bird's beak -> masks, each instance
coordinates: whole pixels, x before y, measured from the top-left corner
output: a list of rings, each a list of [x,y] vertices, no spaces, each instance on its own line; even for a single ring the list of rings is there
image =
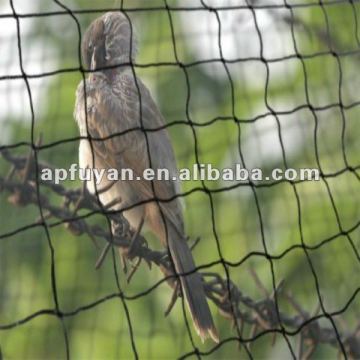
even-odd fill
[[[96,68],[96,62],[95,57],[96,51],[96,47],[94,47],[91,61],[90,70],[95,70]]]

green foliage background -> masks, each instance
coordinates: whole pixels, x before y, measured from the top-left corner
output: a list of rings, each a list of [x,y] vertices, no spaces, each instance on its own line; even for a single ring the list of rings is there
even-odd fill
[[[249,186],[233,186],[219,181],[205,183],[206,188],[219,190],[210,194],[205,191],[194,191],[185,198],[187,231],[190,236],[203,238],[194,252],[198,266],[218,260],[217,240],[224,258],[235,265],[252,251],[263,252],[264,240],[271,255],[278,256],[294,244],[301,244],[301,232],[306,245],[317,247],[309,251],[319,282],[322,299],[328,312],[342,309],[360,284],[360,261],[344,232],[354,227],[349,236],[356,249],[360,253],[359,171],[348,171],[360,165],[359,87],[359,30],[360,6],[357,2],[328,5],[294,8],[294,15],[303,20],[307,27],[295,26],[294,31],[300,56],[281,60],[282,76],[272,77],[272,62],[268,64],[270,73],[267,91],[264,84],[265,64],[259,75],[259,83],[246,81],[247,62],[238,62],[228,65],[234,88],[234,105],[228,78],[212,76],[205,68],[208,64],[198,64],[187,68],[191,93],[187,110],[188,91],[184,70],[178,65],[141,67],[136,70],[153,92],[167,122],[184,121],[169,128],[180,167],[193,166],[196,150],[200,161],[220,167],[240,162],[239,143],[245,160],[256,158],[267,173],[274,167],[285,168],[283,160],[270,160],[260,145],[260,138],[269,134],[273,147],[280,147],[277,133],[266,128],[277,129],[274,115],[263,116],[271,107],[278,116],[288,167],[320,167],[323,173],[336,175],[317,182],[303,182],[296,185],[300,201],[298,206],[292,184],[285,183],[255,188],[261,214],[260,220],[253,192]],[[161,279],[161,272],[142,265],[130,285],[125,282],[116,256],[109,258],[100,270],[93,269],[98,253],[86,236],[74,237],[63,226],[49,227],[54,258],[57,294],[61,311],[68,313],[118,291],[114,267],[119,275],[121,289],[126,298],[136,348],[140,358],[173,358],[193,350],[185,325],[180,301],[166,319],[163,314],[172,294],[166,284],[161,284],[142,296],[137,295],[149,289]],[[36,227],[0,239],[0,325],[11,323],[43,309],[54,309],[54,300],[51,279],[51,252],[44,228]],[[75,315],[62,318],[69,340],[71,357],[78,359],[134,358],[123,301],[115,296]],[[78,136],[78,130],[72,116],[75,89],[81,77],[80,71],[72,71],[44,77],[42,85],[47,89],[41,102],[42,109],[35,108],[35,139],[42,132],[44,144]],[[0,333],[0,347],[5,359],[45,359],[66,357],[61,320],[51,315],[40,315],[22,325]],[[67,16],[34,18],[31,30],[22,41],[29,47],[35,39],[43,41],[45,50],[36,60],[45,63],[55,55],[46,54],[46,45],[50,44],[56,51],[59,68],[77,68],[78,37],[74,20]],[[176,62],[167,10],[130,12],[141,38],[138,64]],[[285,280],[285,287],[310,314],[318,305],[315,283],[303,250],[298,247],[273,262],[276,281]],[[265,257],[252,256],[239,266],[229,266],[231,278],[245,294],[259,300],[263,296],[249,274],[249,267],[254,268],[268,290],[272,290],[270,263]],[[13,208],[7,201],[7,194],[0,193],[1,235],[32,223],[40,215],[37,207]],[[70,141],[42,150],[39,154],[40,159],[66,169],[77,160],[78,141]],[[9,134],[5,144],[31,140],[30,118],[26,99],[18,99],[27,118],[6,117],[1,124]],[[251,352],[255,358],[290,358],[285,341],[279,336],[274,347],[271,335],[264,335],[252,343]],[[196,54],[184,33],[178,12],[172,12],[178,56],[184,64],[196,61]],[[359,319],[360,303],[357,295],[346,312],[333,318],[341,331],[353,331]],[[237,342],[224,343],[210,358],[227,359],[246,357],[245,351],[238,353]],[[113,6],[113,1],[63,1],[73,9],[105,8]],[[222,340],[235,335],[229,323],[212,308]],[[163,0],[124,1],[124,8],[165,6]],[[334,358],[337,350],[323,345],[315,353],[314,358]],[[294,126],[301,141],[296,151],[291,151],[292,139],[286,137],[287,129]],[[35,4],[32,12],[61,9],[54,4],[46,1]],[[76,14],[84,30],[97,14]],[[197,188],[206,189],[200,181],[182,183],[184,192]],[[292,316],[295,312],[285,300],[280,300],[280,310]],[[198,348],[206,351],[212,348],[212,343],[201,344],[195,336]],[[224,275],[224,267],[220,264],[208,269]],[[330,47],[347,55],[337,57],[328,53]],[[90,221],[105,224],[103,216],[94,216]],[[278,104],[286,104],[285,109],[299,108],[287,115]],[[296,69],[289,77],[286,72],[291,61]],[[0,169],[2,176],[9,169],[1,159]],[[201,6],[197,1],[185,1],[184,5]],[[168,5],[183,5],[180,1],[168,1]],[[15,153],[27,152],[27,147],[20,147]],[[1,93],[2,102],[7,102],[7,93]],[[320,324],[331,327],[329,321],[323,319]],[[334,238],[322,246],[315,246],[330,238]],[[309,105],[322,109],[311,112]],[[262,122],[262,133],[255,127]],[[271,26],[277,26],[281,20],[276,19]],[[81,184],[66,183],[70,188]],[[295,347],[296,337],[289,339]],[[327,106],[342,102],[343,106]],[[233,114],[242,122],[233,121]],[[190,120],[196,123],[191,130]],[[20,19],[21,25],[29,19]]]

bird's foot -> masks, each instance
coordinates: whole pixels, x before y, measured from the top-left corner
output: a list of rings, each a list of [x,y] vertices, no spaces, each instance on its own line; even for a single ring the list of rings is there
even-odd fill
[[[117,228],[117,234],[124,236],[125,234],[127,239],[130,233],[131,234],[131,238],[129,242],[128,246],[119,246],[120,252],[120,256],[123,270],[126,275],[127,273],[127,281],[130,282],[137,269],[138,269],[141,263],[142,258],[140,255],[141,247],[147,246],[146,240],[140,235],[144,222],[144,218],[142,218],[136,230],[132,232],[132,229],[126,228],[127,229],[122,228],[121,230],[126,231],[126,235],[125,233],[119,234],[120,228]],[[128,274],[128,263],[130,263],[131,268]]]

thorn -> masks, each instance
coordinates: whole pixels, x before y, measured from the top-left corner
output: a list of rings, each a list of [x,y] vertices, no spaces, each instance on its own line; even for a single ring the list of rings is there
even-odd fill
[[[125,275],[126,273],[127,275],[127,257],[122,248],[121,251],[121,257],[122,269]]]
[[[255,281],[256,284],[260,290],[264,295],[266,298],[270,298],[270,295],[268,291],[262,283],[260,279],[255,271],[251,266],[249,270],[249,271],[251,275]]]
[[[95,269],[98,270],[102,265],[105,258],[108,253],[109,249],[111,248],[111,244],[107,242],[101,253],[95,265]]]
[[[31,148],[27,158],[26,161],[25,166],[22,172],[23,172],[23,184],[24,184],[29,180],[29,176],[33,168],[34,162],[33,164],[34,158],[34,154],[35,150],[32,148]],[[42,134],[40,133],[39,137],[35,144],[35,147],[41,146],[40,145],[42,141]]]
[[[134,250],[136,245],[141,245],[142,241],[138,239],[138,237],[141,231],[144,224],[144,217],[143,215],[139,224],[130,241],[130,244],[128,248],[128,254],[130,257],[131,259],[132,255],[131,255]],[[141,242],[140,243],[140,244],[137,243]]]
[[[33,155],[33,149],[31,149],[26,159],[26,162],[24,167],[22,171],[22,175],[23,179],[22,183],[25,184],[29,178],[29,173],[30,175],[33,160],[34,156]]]
[[[173,290],[172,296],[169,304],[164,314],[165,317],[167,317],[173,308],[179,295],[178,293],[179,291],[179,282],[177,282],[174,289]]]
[[[127,283],[129,284],[133,276],[139,267],[141,263],[142,258],[140,257],[139,257],[136,262],[134,266],[133,265],[132,269],[127,278]]]
[[[316,348],[316,344],[314,343],[312,343],[306,352],[303,357],[304,360],[307,360],[311,358]]]
[[[78,210],[79,210],[83,200],[85,199],[87,191],[87,188],[86,181],[83,181],[82,188],[80,195],[78,199],[75,204],[73,214],[75,216]]]
[[[240,318],[240,322],[239,335],[240,339],[243,335],[244,327],[244,322],[242,318]],[[246,343],[242,344],[241,343],[241,341],[239,341],[239,351],[243,350],[242,349],[243,346],[245,347],[246,345]],[[242,347],[241,344],[242,345],[243,345]]]
[[[273,348],[276,342],[277,337],[277,333],[275,331],[272,336],[272,343],[271,345]]]
[[[281,279],[273,292],[271,296],[272,299],[274,299],[275,295],[281,292],[284,286],[285,282],[285,280],[283,279]]]
[[[300,332],[299,340],[298,345],[298,359],[303,359],[303,344],[304,346],[303,334]]]
[[[256,334],[257,328],[257,324],[255,323],[252,327],[250,331],[250,339],[254,338]],[[251,349],[251,346],[252,342],[249,342],[248,348],[250,352]]]
[[[15,173],[16,169],[16,166],[14,165],[12,165],[9,172],[6,176],[5,178],[5,182],[6,182],[10,181]]]
[[[197,237],[193,243],[193,244],[190,245],[190,249],[192,252],[199,243],[201,239],[201,237]]]
[[[303,319],[307,319],[308,317],[308,315],[301,307],[296,301],[293,297],[291,293],[285,293],[285,295],[289,302],[296,311],[300,314]]]

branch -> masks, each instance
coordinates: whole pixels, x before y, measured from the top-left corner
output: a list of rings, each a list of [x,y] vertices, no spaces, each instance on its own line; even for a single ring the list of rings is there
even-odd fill
[[[150,268],[153,263],[160,268],[165,275],[169,284],[173,289],[173,294],[166,315],[170,312],[180,293],[176,278],[187,274],[175,274],[167,251],[156,251],[149,248],[146,239],[140,234],[141,226],[137,229],[132,229],[121,211],[112,211],[102,208],[95,197],[86,191],[85,187],[78,189],[67,189],[63,186],[50,181],[43,181],[40,177],[36,178],[34,158],[32,152],[27,156],[14,156],[6,149],[0,149],[0,154],[12,166],[7,176],[0,176],[0,192],[10,193],[8,200],[13,206],[39,205],[37,196],[36,181],[62,200],[62,205],[58,206],[52,205],[50,199],[42,193],[40,197],[41,206],[45,212],[46,219],[53,219],[57,220],[51,226],[62,224],[71,232],[77,236],[85,234],[97,245],[99,240],[106,240],[106,245],[97,263],[97,267],[101,266],[110,247],[114,246],[119,247],[130,261],[138,259],[128,278],[130,280],[142,260],[146,261]],[[263,299],[256,301],[247,296],[231,281],[213,272],[202,272],[206,295],[217,307],[222,315],[231,321],[233,325],[240,323],[242,330],[245,323],[251,327],[250,335],[253,337],[261,331],[278,330],[280,323],[291,329],[291,334],[299,333],[299,358],[308,358],[314,351],[319,344],[328,344],[339,349],[338,339],[332,329],[320,326],[317,314],[307,314],[290,294],[285,293],[282,281],[273,293],[268,293],[255,272],[251,271],[255,284],[264,295]],[[341,333],[341,339],[348,356],[355,358],[360,358],[360,323],[353,333]],[[101,226],[88,224],[87,217],[90,213],[102,213],[109,217],[113,225],[112,234],[110,230],[105,230]],[[292,317],[280,311],[280,320],[276,309],[275,295],[283,295],[298,315]],[[37,168],[40,172],[45,168],[52,168],[48,164],[39,163]],[[79,210],[88,210],[86,215],[78,215]],[[244,341],[251,343],[252,338],[248,338]],[[42,219],[38,219],[37,223],[41,224]],[[197,240],[192,248],[197,245]],[[5,238],[6,234],[0,237]]]

